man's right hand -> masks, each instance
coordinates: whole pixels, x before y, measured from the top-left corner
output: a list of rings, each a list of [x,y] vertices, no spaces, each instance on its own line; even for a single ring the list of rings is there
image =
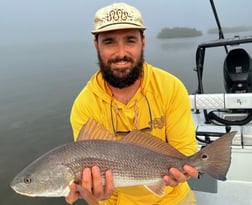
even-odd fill
[[[82,181],[81,185],[73,184],[70,187],[70,192],[68,196],[65,199],[67,203],[71,204],[77,200],[79,199],[83,199],[90,205],[94,205],[98,204],[98,201],[108,199],[112,194],[114,190],[114,183],[112,174],[111,170],[107,170],[105,173],[105,185],[102,184],[102,180],[100,170],[98,166],[95,166],[91,168],[85,168],[83,171],[82,177]]]

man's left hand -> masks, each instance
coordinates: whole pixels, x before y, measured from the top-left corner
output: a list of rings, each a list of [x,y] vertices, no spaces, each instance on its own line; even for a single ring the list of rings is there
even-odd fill
[[[188,165],[185,165],[183,166],[184,172],[179,171],[178,169],[173,167],[169,169],[169,175],[170,176],[166,175],[162,178],[165,180],[167,186],[171,186],[174,187],[181,183],[185,182],[189,177],[197,178],[199,173],[198,173],[197,169],[194,168]]]

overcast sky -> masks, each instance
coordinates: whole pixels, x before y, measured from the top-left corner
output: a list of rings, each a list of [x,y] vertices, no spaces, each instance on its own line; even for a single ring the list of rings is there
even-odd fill
[[[92,38],[90,32],[93,27],[93,18],[96,10],[111,3],[121,1],[109,0],[0,0],[0,44],[31,42],[78,41],[84,38]],[[170,27],[181,26],[193,27],[203,31],[216,26],[210,4],[210,0],[125,0],[124,2],[137,7],[141,12],[147,28],[148,35],[156,35],[164,27]],[[215,4],[221,21],[222,26],[251,26],[252,12],[252,0],[215,0]]]

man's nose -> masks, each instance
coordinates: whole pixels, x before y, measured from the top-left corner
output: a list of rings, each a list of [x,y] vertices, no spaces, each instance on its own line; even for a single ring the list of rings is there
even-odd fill
[[[117,45],[116,52],[117,57],[122,58],[125,56],[126,52],[126,46],[122,43],[121,43]]]

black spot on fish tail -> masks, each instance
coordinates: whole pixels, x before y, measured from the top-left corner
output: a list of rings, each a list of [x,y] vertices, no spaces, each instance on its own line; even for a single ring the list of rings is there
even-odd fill
[[[212,143],[205,147],[197,153],[189,158],[191,165],[197,168],[199,172],[202,172],[207,174],[216,179],[224,181],[226,180],[226,175],[229,169],[231,162],[231,148],[233,137],[235,136],[236,132],[231,132],[222,136],[218,139],[216,140]]]

